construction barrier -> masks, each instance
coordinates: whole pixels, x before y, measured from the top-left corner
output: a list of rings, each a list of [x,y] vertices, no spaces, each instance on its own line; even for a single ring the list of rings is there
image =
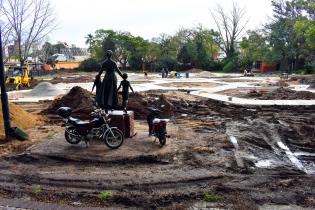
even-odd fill
[[[58,70],[67,69],[78,69],[80,64],[80,62],[60,62],[62,61],[58,62],[55,64],[54,69]]]

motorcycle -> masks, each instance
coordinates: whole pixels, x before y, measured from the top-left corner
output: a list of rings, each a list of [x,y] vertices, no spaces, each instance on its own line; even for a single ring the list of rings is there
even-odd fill
[[[149,108],[149,113],[147,117],[147,121],[149,128],[149,135],[155,137],[155,140],[158,139],[161,147],[165,145],[166,143],[166,137],[170,137],[167,134],[167,130],[166,128],[169,121],[169,119],[160,119],[159,113],[161,113],[162,112],[158,109],[154,108]]]
[[[81,142],[81,141],[85,141],[87,148],[91,139],[103,141],[105,145],[112,149],[117,149],[122,145],[124,140],[124,136],[122,132],[118,128],[109,126],[110,119],[103,109],[97,109],[89,115],[95,119],[88,121],[83,121],[79,119],[73,118],[71,117],[72,109],[68,107],[61,107],[57,110],[57,114],[65,119],[65,138],[68,143],[73,144],[77,144]]]

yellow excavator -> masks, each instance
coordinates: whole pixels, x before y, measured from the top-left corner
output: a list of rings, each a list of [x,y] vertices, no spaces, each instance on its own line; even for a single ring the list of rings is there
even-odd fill
[[[30,87],[32,78],[30,76],[30,65],[28,64],[24,65],[26,66],[20,67],[14,67],[12,75],[6,78],[6,85],[10,90],[10,86],[13,89],[18,90],[22,87]]]

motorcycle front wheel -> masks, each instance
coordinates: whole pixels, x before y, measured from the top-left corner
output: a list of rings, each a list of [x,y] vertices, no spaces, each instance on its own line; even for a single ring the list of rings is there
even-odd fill
[[[68,143],[72,144],[76,144],[80,143],[81,139],[79,135],[74,127],[68,127],[67,129],[66,127],[65,134],[65,138]]]
[[[106,145],[107,146],[112,149],[116,149],[120,147],[123,144],[124,138],[123,132],[116,128],[111,128],[110,130],[106,132],[104,138],[104,142]]]

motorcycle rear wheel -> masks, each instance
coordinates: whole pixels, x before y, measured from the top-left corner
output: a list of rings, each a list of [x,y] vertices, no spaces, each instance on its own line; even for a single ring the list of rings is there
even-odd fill
[[[123,143],[124,139],[124,135],[123,135],[122,131],[121,131],[117,128],[111,128],[111,131],[106,132],[105,136],[104,137],[104,142],[106,145],[107,146],[112,149],[116,149],[120,147]]]
[[[68,127],[67,129],[66,127],[65,134],[65,138],[68,143],[73,144],[77,144],[81,142],[81,137],[80,139],[79,135],[74,127]]]
[[[163,147],[166,143],[166,137],[167,136],[163,135],[159,137],[160,146]]]

